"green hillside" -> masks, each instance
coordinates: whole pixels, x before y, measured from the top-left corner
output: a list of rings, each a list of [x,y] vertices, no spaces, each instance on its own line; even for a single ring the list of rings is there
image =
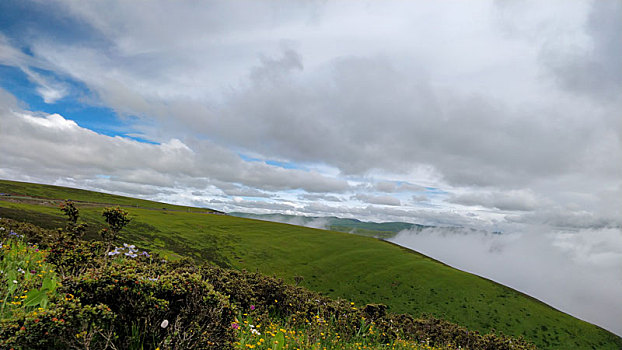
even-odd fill
[[[207,214],[209,210],[176,206],[59,187],[0,181],[0,192],[12,195],[0,197],[0,216],[47,224],[51,228],[61,226],[56,223],[63,221],[56,202],[49,199],[72,199],[82,201],[78,203],[83,219],[91,225],[92,236],[101,223],[101,202],[128,206],[133,219],[122,237],[124,241],[174,257],[191,256],[198,260],[209,260],[221,265],[274,275],[293,282],[295,276],[303,276],[301,285],[333,297],[343,297],[361,303],[374,302],[387,304],[392,312],[434,315],[486,333],[493,329],[514,336],[523,336],[545,349],[622,349],[622,339],[598,327],[563,313],[518,292],[485,279],[454,269],[415,252],[372,238],[342,233],[222,215]]]

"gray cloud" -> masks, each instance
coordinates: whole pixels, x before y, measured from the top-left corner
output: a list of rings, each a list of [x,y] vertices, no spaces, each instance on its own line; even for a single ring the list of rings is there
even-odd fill
[[[365,203],[374,204],[394,206],[400,206],[401,202],[398,198],[390,196],[378,196],[363,194],[358,194],[353,197],[354,198]]]
[[[399,183],[388,181],[380,181],[375,184],[374,187],[377,191],[382,192],[388,193],[397,192],[414,192],[426,190],[424,187],[413,184],[407,183]]]
[[[598,99],[607,98],[620,100],[622,92],[622,67],[619,63],[619,59],[622,55],[622,3],[614,0],[592,1],[590,15],[587,20],[585,34],[589,35],[590,43],[578,50],[576,46],[562,43],[552,43],[543,48],[542,59],[547,67],[552,71],[560,85],[569,90],[589,95]]]
[[[304,194],[299,196],[300,199],[314,201],[319,201],[338,202],[343,202],[341,201],[343,200],[338,197],[333,195],[313,194]]]
[[[275,196],[272,194],[257,190],[253,188],[234,187],[234,188],[227,189],[223,189],[224,193],[230,196],[235,196],[256,197],[265,197],[267,198]]]
[[[528,211],[533,210],[547,203],[543,199],[539,198],[533,193],[529,191],[509,191],[507,192],[487,192],[481,193],[475,192],[459,195],[452,196],[448,201],[454,203],[470,206],[481,206],[491,208],[496,208],[500,210],[519,211]]]

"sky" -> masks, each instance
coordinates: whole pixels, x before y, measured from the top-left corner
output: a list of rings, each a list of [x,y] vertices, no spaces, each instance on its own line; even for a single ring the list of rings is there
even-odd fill
[[[565,273],[556,266],[587,266],[611,281],[622,295],[622,256],[619,246],[622,232],[622,1],[617,0],[587,1],[409,1],[207,1],[7,1],[0,2],[0,178],[68,186],[228,211],[346,217],[377,221],[403,221],[436,226],[458,226],[511,235],[527,247],[547,238],[556,258],[537,260],[555,275]],[[468,268],[481,245],[473,245],[456,265]],[[616,322],[598,320],[599,324],[622,333]],[[585,260],[568,253],[597,245],[599,249],[584,249]],[[599,288],[595,282],[587,297],[596,298]],[[443,243],[447,236],[432,235]],[[429,251],[443,256],[441,248]]]

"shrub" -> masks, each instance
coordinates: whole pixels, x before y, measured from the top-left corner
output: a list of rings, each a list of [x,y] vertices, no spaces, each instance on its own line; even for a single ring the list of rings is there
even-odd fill
[[[0,237],[3,239],[7,238],[11,231],[16,232],[23,236],[24,240],[31,243],[36,244],[43,248],[47,248],[49,244],[58,240],[58,230],[48,230],[32,224],[5,218],[0,218]]]
[[[92,269],[81,275],[66,282],[63,288],[69,291],[73,291],[83,304],[94,305],[101,303],[108,305],[116,317],[112,326],[119,340],[117,346],[123,349],[137,343],[146,348],[175,349],[228,349],[234,340],[234,333],[230,326],[234,319],[233,310],[226,297],[216,291],[197,274],[189,270],[179,269],[168,271],[166,267],[123,258],[119,258],[103,269]]]
[[[100,233],[104,241],[107,245],[107,251],[109,251],[111,245],[118,237],[119,232],[128,224],[131,220],[128,212],[118,207],[114,208],[104,208],[102,215],[109,227],[102,229]]]
[[[115,317],[107,306],[101,304],[84,306],[77,302],[65,300],[53,305],[49,310],[38,309],[27,313],[23,312],[10,319],[3,319],[0,324],[0,348],[7,349],[11,348],[20,349],[104,349],[109,348],[114,339],[114,333],[110,326]]]

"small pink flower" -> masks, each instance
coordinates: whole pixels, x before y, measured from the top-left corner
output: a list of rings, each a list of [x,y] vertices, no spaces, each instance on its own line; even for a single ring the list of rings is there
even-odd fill
[[[251,311],[255,310],[255,305],[250,305],[250,309]]]
[[[238,328],[239,330],[239,324],[237,323],[232,323],[231,326],[232,328],[237,330]]]

